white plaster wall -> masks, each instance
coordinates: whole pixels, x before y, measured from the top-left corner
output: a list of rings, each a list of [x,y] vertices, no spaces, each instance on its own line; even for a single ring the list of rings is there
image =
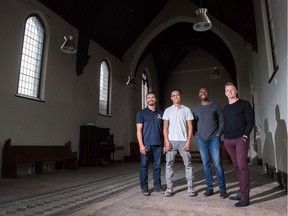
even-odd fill
[[[268,83],[270,76],[273,71],[272,64],[269,33],[266,14],[265,1],[254,1],[256,23],[259,48],[257,53],[252,56],[253,68],[254,86],[255,88],[254,93],[257,106],[256,107],[257,129],[258,127],[257,141],[258,151],[262,152],[263,162],[266,163],[280,171],[287,173],[287,1],[283,0],[278,1],[271,1],[272,7],[274,30],[276,41],[279,69],[271,83]]]
[[[113,133],[116,146],[121,146],[125,147],[125,154],[128,154],[129,133],[127,120],[130,114],[127,103],[122,102],[127,100],[126,95],[129,93],[125,85],[125,76],[122,74],[127,74],[126,63],[121,62],[95,43],[90,41],[89,54],[91,57],[82,75],[76,76],[76,55],[69,55],[60,51],[60,47],[64,41],[63,36],[66,35],[70,26],[59,17],[44,7],[37,0],[0,0],[0,26],[1,30],[0,39],[0,96],[1,100],[0,113],[0,140],[1,146],[8,138],[12,138],[12,144],[19,145],[64,145],[67,141],[71,141],[73,150],[78,152],[80,126],[90,122],[95,123],[95,126],[111,128],[111,133]],[[16,95],[18,74],[20,63],[21,49],[25,20],[28,15],[35,12],[40,15],[44,22],[47,32],[47,40],[48,40],[45,76],[45,87],[43,97],[44,102],[40,102],[14,96]],[[99,77],[100,63],[104,58],[107,59],[111,67],[112,76],[111,117],[103,117],[98,114]],[[2,154],[0,154],[0,161],[2,161]],[[77,30],[75,34],[77,39]]]

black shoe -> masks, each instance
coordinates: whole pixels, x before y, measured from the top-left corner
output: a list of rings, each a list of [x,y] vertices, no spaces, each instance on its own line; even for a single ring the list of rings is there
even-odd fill
[[[204,196],[208,197],[209,196],[213,195],[214,193],[213,189],[207,189],[205,193],[204,192]]]
[[[237,207],[244,207],[250,205],[250,200],[248,199],[243,198],[241,199],[240,200],[238,203],[234,204],[236,208]]]
[[[154,192],[155,192],[159,193],[164,194],[165,192],[162,187],[158,188],[154,188]]]
[[[149,196],[150,194],[149,190],[147,189],[142,189],[142,194],[145,196]]]
[[[241,193],[238,193],[237,195],[233,197],[229,197],[230,200],[235,200],[233,201],[241,200]]]
[[[227,190],[223,190],[221,191],[220,192],[220,197],[221,199],[225,199],[229,196],[227,192],[225,191]]]

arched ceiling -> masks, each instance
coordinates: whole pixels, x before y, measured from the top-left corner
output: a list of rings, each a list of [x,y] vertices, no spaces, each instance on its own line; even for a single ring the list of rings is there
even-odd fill
[[[217,59],[230,74],[233,80],[236,81],[236,70],[233,57],[232,57],[231,53],[226,45],[214,32],[210,31],[201,32],[197,32],[193,30],[193,23],[180,22],[173,25],[163,31],[152,40],[143,52],[142,56],[140,57],[139,64],[148,55],[152,53],[156,67],[159,77],[163,78],[168,77],[182,60],[187,56],[189,52],[195,48],[199,48],[203,49],[209,53]]]
[[[170,0],[37,0],[41,3],[70,23],[79,30],[77,61],[77,67],[76,71],[79,76],[82,72],[89,59],[88,50],[90,40],[94,41],[120,60],[122,60],[125,53],[168,2]],[[233,79],[236,79],[236,74],[234,61],[228,48],[218,36],[211,31],[201,32],[195,32],[192,27],[192,23],[178,23],[163,31],[156,37],[151,42],[145,49],[139,61],[151,53],[154,58],[158,74],[162,76],[167,75],[179,64],[191,49],[196,46],[206,50],[221,62]],[[240,35],[248,43],[250,43],[253,50],[257,51],[256,29],[254,16],[253,1],[249,0],[201,0],[189,0],[200,7],[200,5],[208,9],[208,13],[213,15],[217,19],[222,22]],[[191,16],[194,16],[194,11],[191,11]]]

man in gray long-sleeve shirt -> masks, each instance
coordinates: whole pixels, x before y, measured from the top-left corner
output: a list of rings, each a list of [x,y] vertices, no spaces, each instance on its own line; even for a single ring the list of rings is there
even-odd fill
[[[211,166],[210,161],[210,154],[215,168],[219,188],[220,192],[220,198],[224,199],[228,197],[226,190],[225,178],[220,156],[221,148],[221,136],[223,132],[224,123],[223,118],[222,110],[220,105],[209,100],[208,97],[208,89],[202,86],[199,90],[198,95],[202,103],[195,107],[193,111],[194,120],[193,121],[193,127],[196,140],[200,153],[203,165],[205,178],[207,189],[203,196],[210,196],[214,194],[213,187],[213,182]]]

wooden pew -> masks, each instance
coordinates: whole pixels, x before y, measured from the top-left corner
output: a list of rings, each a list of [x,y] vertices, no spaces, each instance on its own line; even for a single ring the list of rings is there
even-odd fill
[[[3,148],[2,163],[2,177],[7,178],[17,178],[17,167],[19,164],[30,163],[35,163],[35,173],[44,173],[44,163],[54,161],[55,163],[55,169],[77,169],[77,152],[72,152],[71,143],[70,141],[63,146],[31,146],[11,145],[11,139],[8,139],[5,143]]]

